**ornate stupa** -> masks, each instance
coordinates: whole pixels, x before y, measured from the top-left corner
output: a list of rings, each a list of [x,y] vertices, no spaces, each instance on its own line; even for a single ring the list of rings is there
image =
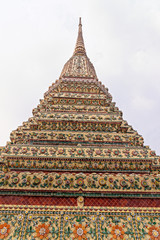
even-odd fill
[[[82,25],[80,20],[76,45],[73,55],[65,64],[59,79],[54,83],[44,95],[44,99],[40,100],[40,104],[33,111],[33,116],[11,133],[10,140],[5,147],[0,147],[0,239],[15,240],[30,240],[37,239],[49,240],[53,239],[62,240],[112,240],[117,239],[160,240],[160,159],[149,147],[144,146],[143,139],[122,117],[122,112],[116,107],[108,90],[98,79],[95,70],[86,53],[82,31]]]

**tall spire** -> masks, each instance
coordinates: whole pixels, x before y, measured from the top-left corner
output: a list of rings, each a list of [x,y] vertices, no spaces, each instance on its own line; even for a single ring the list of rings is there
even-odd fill
[[[86,54],[84,43],[82,31],[82,27],[81,18],[80,16],[79,20],[78,35],[75,49],[74,54]]]
[[[82,27],[81,18],[79,18],[78,36],[77,39],[75,49],[73,55],[67,62],[64,66],[60,76],[60,78],[66,78],[70,77],[75,78],[88,78],[97,79],[96,73],[94,67],[87,56],[84,44],[83,36],[82,31]]]

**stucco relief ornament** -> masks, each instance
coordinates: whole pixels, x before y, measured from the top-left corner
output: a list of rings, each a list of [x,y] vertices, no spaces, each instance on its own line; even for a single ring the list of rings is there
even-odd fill
[[[47,225],[43,223],[44,224],[39,224],[36,228],[36,237],[38,237],[40,239],[47,239],[49,232],[50,232],[49,227],[51,225]]]
[[[77,199],[77,203],[78,207],[83,207],[84,205],[84,197],[83,196],[79,196]]]
[[[7,235],[8,236],[10,232],[10,225],[6,223],[2,224],[0,226],[0,239],[6,239]]]
[[[148,235],[149,235],[151,240],[160,240],[160,227],[151,226],[150,228],[149,226],[149,230]]]
[[[117,225],[116,225],[112,227],[112,231],[111,232],[112,236],[111,240],[117,239],[118,240],[124,239],[124,231],[122,227]]]
[[[74,234],[73,240],[74,239],[81,240],[83,239],[87,239],[86,234],[87,234],[87,230],[86,229],[87,225],[85,226],[81,225],[83,224],[77,224],[79,225],[74,225],[75,228],[73,232]]]

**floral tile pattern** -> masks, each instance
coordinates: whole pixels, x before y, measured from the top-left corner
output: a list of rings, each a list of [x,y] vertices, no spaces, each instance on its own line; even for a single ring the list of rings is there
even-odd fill
[[[81,209],[77,207],[45,207],[24,206],[20,207],[14,206],[1,206],[0,211],[0,239],[15,240],[36,240],[40,239],[47,240],[55,239],[60,240],[84,240],[82,239],[91,240],[112,240],[116,239],[119,240],[123,239],[156,240],[160,240],[160,209],[146,208],[106,208],[84,207]]]
[[[13,210],[6,211],[4,210],[0,211],[0,239],[6,239],[10,240],[14,239],[16,240],[21,239],[21,235],[23,230],[25,211],[23,210],[19,211],[21,210],[15,212],[13,208],[11,209]]]
[[[139,193],[150,194],[151,196],[156,193],[157,195],[160,194],[160,178],[159,174],[135,174],[129,175],[125,173],[114,174],[110,173],[103,173],[99,174],[95,173],[54,173],[56,172],[50,173],[37,172],[39,173],[22,172],[18,173],[14,171],[10,173],[0,173],[0,189],[3,191],[15,189],[14,190],[22,191],[26,190],[31,192],[35,191],[40,193],[45,190],[55,194],[57,191],[60,196],[59,190],[62,194],[71,192],[78,193],[80,189],[83,193],[87,193],[89,197],[95,193],[101,196],[101,192],[105,195],[111,191],[116,193],[120,192],[125,192],[125,194],[134,193],[138,194]]]

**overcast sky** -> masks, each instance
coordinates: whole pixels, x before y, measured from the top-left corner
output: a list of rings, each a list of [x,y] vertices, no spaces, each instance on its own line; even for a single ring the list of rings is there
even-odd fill
[[[0,3],[0,146],[4,146],[9,139],[10,133],[28,119],[32,114],[32,109],[37,106],[44,93],[52,83],[59,77],[64,64],[71,56],[73,52],[77,36],[78,17],[82,17],[83,33],[86,48],[88,56],[95,67],[99,79],[107,87],[118,107],[122,110],[124,119],[136,130],[144,137],[145,145],[148,145],[160,155],[160,42],[160,0],[49,0],[1,0]]]

